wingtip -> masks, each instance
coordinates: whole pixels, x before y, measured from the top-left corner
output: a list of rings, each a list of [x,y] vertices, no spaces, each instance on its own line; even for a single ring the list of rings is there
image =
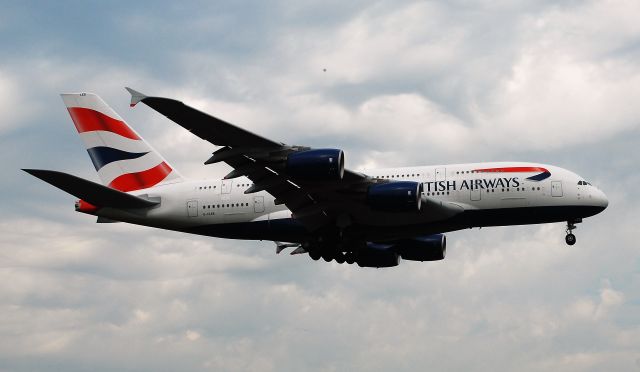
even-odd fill
[[[139,102],[145,99],[147,96],[142,93],[135,90],[129,87],[125,87],[126,90],[131,94],[131,98],[130,107],[134,107]]]
[[[39,179],[47,181],[44,179],[48,177],[46,176],[50,176],[58,172],[54,171],[40,169],[36,169],[22,168],[22,172],[23,171]]]

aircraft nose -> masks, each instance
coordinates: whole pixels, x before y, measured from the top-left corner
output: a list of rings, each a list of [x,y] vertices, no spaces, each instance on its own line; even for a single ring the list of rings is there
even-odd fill
[[[608,199],[602,190],[596,189],[594,193],[592,194],[592,198],[595,206],[602,208],[602,210],[606,209],[609,203]]]

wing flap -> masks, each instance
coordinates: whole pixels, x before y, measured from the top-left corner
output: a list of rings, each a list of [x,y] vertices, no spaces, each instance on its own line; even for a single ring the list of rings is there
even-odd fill
[[[135,209],[152,207],[160,203],[159,202],[145,199],[116,190],[66,173],[49,170],[27,169],[22,170],[56,187],[93,205],[103,207],[110,207],[122,209]]]

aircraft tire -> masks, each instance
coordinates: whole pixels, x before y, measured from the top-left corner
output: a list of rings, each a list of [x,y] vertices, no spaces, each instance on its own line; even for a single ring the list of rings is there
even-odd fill
[[[350,252],[348,252],[345,256],[345,261],[350,265],[355,263],[355,257],[354,253]]]
[[[570,233],[571,234],[567,234],[565,238],[566,244],[570,245],[571,246],[575,244],[576,243],[576,239],[575,235]]]

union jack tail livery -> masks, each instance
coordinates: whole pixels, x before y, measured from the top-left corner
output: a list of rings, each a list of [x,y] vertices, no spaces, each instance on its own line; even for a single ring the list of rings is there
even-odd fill
[[[183,181],[182,176],[156,151],[139,135],[112,109],[97,95],[89,93],[60,94],[103,184],[111,188],[125,192],[144,189],[157,185]]]

